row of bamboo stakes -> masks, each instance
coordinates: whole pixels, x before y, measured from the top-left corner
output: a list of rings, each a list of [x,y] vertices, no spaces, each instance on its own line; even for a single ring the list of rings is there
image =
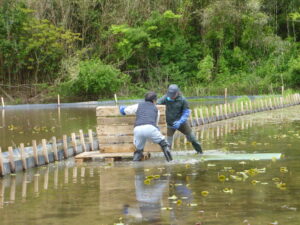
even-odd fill
[[[80,181],[80,183],[85,183],[84,179],[89,173],[89,177],[93,177],[95,172],[93,167],[90,167],[88,173],[86,172],[87,168],[83,167],[79,167],[75,166],[71,168],[71,178],[70,175],[70,167],[65,167],[63,171],[64,171],[63,180],[59,180],[60,176],[59,177],[59,172],[60,168],[56,164],[55,168],[45,167],[47,168],[42,168],[39,172],[34,174],[30,174],[25,171],[24,173],[20,174],[20,179],[15,176],[11,176],[6,179],[0,179],[0,208],[3,208],[6,201],[5,196],[5,190],[8,185],[9,189],[9,203],[14,203],[16,200],[16,189],[19,182],[21,186],[21,197],[22,201],[25,201],[28,193],[28,190],[32,190],[32,188],[27,187],[32,183],[33,183],[33,190],[35,197],[38,197],[41,191],[50,189],[49,184],[49,175],[53,175],[53,185],[52,183],[54,189],[58,189],[59,185],[63,183],[68,184],[69,182],[76,183]],[[41,183],[42,178],[43,182]]]
[[[276,97],[262,98],[251,101],[252,100],[238,102],[228,103],[216,105],[209,107],[202,107],[194,108],[190,116],[190,122],[191,126],[198,126],[216,121],[217,120],[223,120],[228,119],[234,116],[244,115],[261,111],[271,110],[286,107],[291,105],[300,104],[300,94],[292,94],[294,95],[289,95],[285,97]],[[211,118],[217,118],[214,120]]]
[[[71,133],[71,144],[73,152],[70,156],[68,153],[68,139],[67,135],[63,135],[62,143],[63,147],[63,151],[64,159],[66,159],[72,156],[79,154],[78,148],[78,144],[80,144],[82,147],[83,152],[98,150],[94,148],[94,139],[93,132],[90,128],[88,131],[88,142],[90,147],[88,150],[86,143],[83,132],[82,130],[79,130],[79,143],[76,137],[76,133]],[[16,172],[16,167],[15,162],[18,160],[15,155],[13,151],[13,147],[9,146],[8,149],[8,157],[10,168],[11,173]],[[26,155],[24,143],[21,143],[19,147],[20,153],[20,158],[22,163],[23,171],[27,170],[27,162],[26,158],[30,156]],[[47,144],[47,140],[43,138],[41,142],[42,148],[42,154],[44,158],[45,164],[49,164],[49,154]],[[32,144],[32,149],[33,153],[34,163],[36,167],[40,165],[39,161],[39,157],[37,145],[37,141],[33,139]],[[54,161],[59,161],[60,159],[58,156],[57,140],[56,137],[52,137],[51,144],[51,149],[53,153],[54,157]],[[4,160],[1,147],[0,148],[0,176],[4,176]]]
[[[27,193],[29,189],[33,190],[35,197],[38,197],[42,190],[46,191],[50,189],[49,184],[49,176],[53,176],[53,181],[51,188],[56,189],[62,184],[75,183],[79,182],[83,184],[85,182],[84,178],[87,176],[94,177],[95,171],[97,168],[92,167],[88,167],[88,168],[74,164],[74,167],[69,167],[67,166],[63,168],[56,164],[55,167],[47,167],[39,168],[36,173],[26,171],[15,176],[10,176],[0,180],[0,208],[3,208],[5,203],[4,202],[14,203],[16,200],[16,190],[19,181],[21,187],[20,191],[21,195],[20,198],[23,202],[26,201]],[[203,127],[196,134],[199,138],[207,140],[211,138],[225,136],[232,131],[240,129],[244,130],[245,129],[252,127],[252,120],[232,121],[231,123],[227,123],[211,125]],[[175,148],[180,146],[180,144],[184,144],[185,149],[187,145],[187,141],[184,135],[181,135],[176,138],[175,144]],[[9,194],[6,197],[10,198],[5,201],[5,190],[8,186],[9,190]],[[59,171],[63,171],[63,176],[59,175]],[[33,184],[33,188],[28,188],[29,184]]]

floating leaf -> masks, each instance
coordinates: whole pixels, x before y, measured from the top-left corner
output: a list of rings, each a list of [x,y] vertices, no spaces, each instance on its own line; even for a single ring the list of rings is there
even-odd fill
[[[161,210],[172,210],[174,208],[168,207],[165,207],[161,208]]]
[[[280,178],[274,177],[276,178],[272,178],[272,181],[279,182],[280,182]]]
[[[232,175],[230,175],[230,179],[231,178],[234,180],[238,181],[242,181],[242,178],[238,176]]]
[[[239,161],[239,164],[244,165],[247,163],[245,161],[241,161],[240,163]]]
[[[280,167],[280,172],[283,173],[287,173],[288,171],[287,167]]]
[[[176,200],[178,198],[176,197],[178,196],[174,195],[170,197],[167,198],[171,200]]]
[[[188,203],[187,206],[189,206],[194,207],[199,205],[195,203],[194,203]]]
[[[190,164],[186,164],[185,166],[186,168],[190,168],[192,166]]]
[[[155,180],[156,179],[159,179],[160,177],[160,175],[154,175]]]
[[[253,180],[250,182],[254,185],[257,185],[255,184],[260,183],[260,181],[254,180]]]
[[[286,183],[279,183],[276,185],[277,187],[278,188],[281,190],[286,190]]]
[[[222,175],[219,175],[218,177],[219,181],[224,182],[226,180],[226,176]]]
[[[232,194],[233,193],[233,189],[229,188],[224,188],[223,191],[224,193],[228,193]]]
[[[178,206],[182,204],[182,200],[177,200],[176,203]]]
[[[201,195],[205,197],[210,193],[207,191],[202,191],[201,194]]]
[[[144,184],[149,185],[151,183],[151,179],[145,179],[144,182]]]

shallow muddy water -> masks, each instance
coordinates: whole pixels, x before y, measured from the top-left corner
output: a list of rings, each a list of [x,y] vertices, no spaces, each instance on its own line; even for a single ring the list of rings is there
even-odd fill
[[[255,225],[278,224],[298,225],[300,220],[300,179],[300,148],[300,105],[288,108],[255,114],[220,122],[195,129],[196,135],[202,142],[203,147],[206,153],[203,157],[192,155],[185,157],[176,156],[174,162],[168,163],[162,158],[153,158],[147,161],[136,163],[127,161],[111,163],[95,162],[76,164],[71,160],[39,168],[0,179],[0,224],[154,224],[238,224]],[[273,159],[261,160],[254,158],[250,160],[223,160],[213,161],[205,160],[205,155],[211,152],[252,154],[257,153],[282,153],[284,157],[278,160]],[[192,150],[191,145],[178,133],[174,142],[174,150]]]

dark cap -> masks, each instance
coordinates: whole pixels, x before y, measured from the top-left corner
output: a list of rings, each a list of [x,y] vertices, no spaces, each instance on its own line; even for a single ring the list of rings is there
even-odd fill
[[[145,95],[145,101],[149,101],[152,102],[156,100],[157,100],[157,94],[155,92],[149,91],[151,92],[147,92]]]
[[[180,91],[179,87],[175,84],[171,84],[168,88],[167,97],[173,98],[176,97],[176,96],[179,92]]]

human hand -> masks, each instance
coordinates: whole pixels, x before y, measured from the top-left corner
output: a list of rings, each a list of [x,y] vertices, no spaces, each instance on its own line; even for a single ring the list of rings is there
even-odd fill
[[[126,115],[125,110],[126,106],[121,106],[120,105],[119,110],[122,115]]]
[[[177,129],[181,126],[181,122],[177,120],[177,122],[176,120],[173,124],[173,128],[175,129]]]

